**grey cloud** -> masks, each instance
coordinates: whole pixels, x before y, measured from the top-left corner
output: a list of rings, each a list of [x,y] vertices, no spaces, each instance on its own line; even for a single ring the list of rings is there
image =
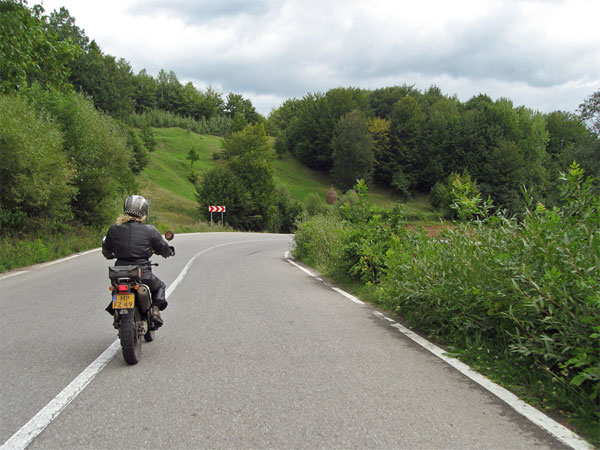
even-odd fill
[[[258,16],[265,14],[270,10],[271,6],[270,1],[266,0],[255,0],[251,1],[239,0],[218,1],[210,0],[136,0],[131,2],[126,11],[135,16],[155,15],[158,12],[182,19],[185,23],[192,24],[201,24],[213,20],[241,15]]]
[[[519,86],[552,95],[550,87],[563,85],[585,79],[597,82],[600,78],[600,67],[597,63],[600,52],[600,41],[583,43],[564,38],[558,30],[542,30],[536,26],[536,17],[528,17],[522,2],[493,2],[487,11],[478,17],[464,20],[456,16],[437,27],[415,26],[409,17],[402,17],[397,23],[381,22],[382,17],[341,14],[326,2],[305,3],[269,1],[200,1],[136,0],[129,7],[129,13],[136,15],[154,15],[158,12],[179,18],[201,29],[223,30],[235,37],[212,46],[204,46],[201,41],[191,50],[195,56],[172,58],[168,55],[162,55],[161,67],[175,71],[181,80],[198,80],[207,85],[218,86],[225,92],[248,92],[282,98],[301,97],[309,92],[323,92],[338,86],[354,86],[374,89],[391,84],[416,83],[418,88],[426,88],[430,80],[461,80],[473,86],[474,93],[486,91],[486,86],[508,86],[512,83]],[[338,8],[343,8],[344,2],[337,2]],[[152,63],[144,66],[152,72]],[[442,87],[449,94],[455,93]]]

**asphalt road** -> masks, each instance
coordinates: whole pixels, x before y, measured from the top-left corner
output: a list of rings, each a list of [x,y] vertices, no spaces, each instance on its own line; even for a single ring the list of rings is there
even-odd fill
[[[178,254],[172,259],[154,258],[160,265],[154,273],[171,285],[194,256],[188,272],[168,298],[169,306],[163,315],[165,324],[152,343],[144,343],[140,364],[128,367],[119,351],[86,387],[28,446],[33,449],[236,448],[365,448],[448,449],[561,448],[565,446],[478,385],[389,326],[370,306],[356,304],[287,262],[284,257],[292,242],[290,235],[209,233],[176,236],[173,242]],[[109,301],[107,263],[98,250],[50,265],[34,266],[19,273],[0,276],[0,303],[3,321],[0,330],[0,443],[7,441],[116,340],[111,318],[103,309]]]

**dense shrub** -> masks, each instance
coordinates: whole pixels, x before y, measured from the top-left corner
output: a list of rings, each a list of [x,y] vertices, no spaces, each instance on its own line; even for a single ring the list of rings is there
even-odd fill
[[[135,186],[130,164],[135,159],[131,149],[127,147],[126,140],[120,127],[114,119],[98,111],[90,101],[81,95],[72,92],[44,91],[35,87],[24,92],[34,106],[44,113],[53,117],[59,125],[63,134],[63,148],[73,167],[76,192],[72,202],[72,210],[76,219],[84,224],[91,225],[105,224],[113,220],[124,194],[133,191]]]
[[[337,280],[358,282],[376,286],[378,302],[439,342],[461,351],[479,349],[497,360],[507,361],[513,372],[530,372],[529,379],[550,379],[564,388],[560,395],[551,389],[554,405],[597,425],[600,396],[600,196],[592,178],[584,179],[583,172],[575,163],[562,179],[562,205],[549,210],[526,195],[524,202],[530,206],[520,218],[507,217],[500,213],[486,217],[487,205],[476,205],[476,221],[459,223],[435,238],[429,238],[422,232],[408,232],[404,224],[401,209],[385,213],[368,207],[357,194],[352,201],[345,200],[336,215],[316,216],[298,226],[295,255]],[[537,386],[530,386],[530,392],[537,392]],[[460,206],[469,210],[470,203]]]
[[[240,230],[260,231],[272,229],[277,218],[277,211],[273,173],[272,160],[275,154],[269,144],[262,124],[247,126],[244,130],[234,133],[224,141],[222,154],[225,161],[208,170],[196,185],[200,209],[205,215],[209,205],[227,205],[227,215],[225,219],[228,225]]]
[[[335,215],[329,214],[312,216],[311,220],[300,223],[295,233],[295,241],[296,247],[293,254],[298,258],[315,267],[327,276],[337,277],[343,277],[345,273],[346,267],[344,260],[344,237],[345,233],[348,228],[348,224]]]
[[[0,101],[0,228],[4,231],[25,231],[38,229],[42,220],[45,224],[57,224],[70,217],[69,203],[73,193],[71,183],[74,176],[62,147],[62,135],[57,124],[40,114],[19,97],[1,95]]]
[[[294,199],[288,189],[283,185],[278,185],[275,190],[275,195],[277,212],[276,213],[270,231],[284,233],[293,233],[296,228],[296,223],[303,211],[302,205]]]
[[[149,126],[157,128],[166,128],[177,127],[201,134],[208,134],[218,136],[228,136],[232,131],[233,127],[231,118],[224,116],[214,116],[209,119],[202,118],[199,120],[189,117],[182,116],[172,112],[157,109],[153,109],[139,114],[132,114],[130,120],[135,127],[140,128]]]

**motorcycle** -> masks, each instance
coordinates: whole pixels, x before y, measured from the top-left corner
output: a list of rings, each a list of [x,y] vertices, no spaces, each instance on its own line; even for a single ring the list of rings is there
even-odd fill
[[[141,356],[142,338],[147,342],[152,342],[155,337],[155,328],[151,319],[152,296],[149,287],[141,282],[142,272],[138,265],[127,265],[125,266],[109,266],[109,278],[112,284],[109,288],[112,294],[112,308],[114,312],[114,326],[118,331],[124,359],[128,364],[133,365],[138,363]],[[172,231],[166,231],[165,236],[166,241],[171,241],[175,235]],[[158,263],[152,263],[153,266],[158,266]]]

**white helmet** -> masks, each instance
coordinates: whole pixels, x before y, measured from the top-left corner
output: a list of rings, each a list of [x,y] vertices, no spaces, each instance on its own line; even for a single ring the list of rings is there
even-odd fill
[[[148,215],[149,205],[150,201],[139,195],[132,195],[125,199],[124,206],[124,213],[137,218],[141,219]]]

